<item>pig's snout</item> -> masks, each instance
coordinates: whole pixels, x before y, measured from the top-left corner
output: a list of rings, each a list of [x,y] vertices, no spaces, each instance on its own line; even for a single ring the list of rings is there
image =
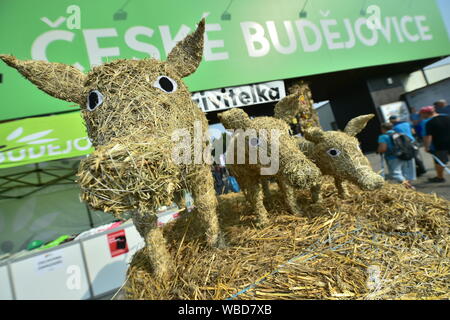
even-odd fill
[[[363,190],[368,191],[372,191],[378,189],[380,189],[384,184],[384,178],[379,175],[375,173],[372,169],[368,167],[363,167],[365,168],[359,168],[358,172],[357,185]]]

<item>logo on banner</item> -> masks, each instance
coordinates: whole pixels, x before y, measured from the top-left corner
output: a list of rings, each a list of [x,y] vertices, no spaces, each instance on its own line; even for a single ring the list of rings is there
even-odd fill
[[[216,90],[203,91],[194,93],[192,96],[193,101],[195,101],[203,112],[208,112],[221,110],[250,105],[269,103],[278,101],[285,97],[285,89],[283,81],[274,81],[270,82],[249,85],[224,88]]]
[[[29,160],[37,159],[47,157],[62,155],[71,153],[73,150],[84,151],[91,148],[91,143],[87,137],[82,137],[65,141],[63,146],[61,143],[51,143],[61,139],[48,137],[54,130],[52,129],[41,131],[26,135],[24,135],[24,128],[20,126],[9,133],[4,142],[0,143],[0,164],[4,163],[23,162]]]

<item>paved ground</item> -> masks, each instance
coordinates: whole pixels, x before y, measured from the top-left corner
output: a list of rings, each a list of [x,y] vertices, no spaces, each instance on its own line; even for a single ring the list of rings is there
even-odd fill
[[[428,179],[436,176],[432,157],[421,148],[420,152],[423,160],[427,169],[427,172],[412,183],[416,188],[416,190],[425,193],[436,193],[437,195],[450,201],[450,175],[445,172],[445,177],[447,181],[443,183],[430,183],[427,181]],[[374,170],[378,172],[381,168],[381,160],[380,156],[374,153],[366,155],[371,163]]]

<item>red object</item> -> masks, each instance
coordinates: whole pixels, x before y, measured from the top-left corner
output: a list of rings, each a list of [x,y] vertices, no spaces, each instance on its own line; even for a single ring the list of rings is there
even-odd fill
[[[128,247],[125,234],[125,232],[123,229],[118,231],[111,233],[107,235],[108,242],[112,258],[128,252]]]
[[[419,112],[420,113],[434,113],[435,111],[435,110],[434,106],[424,106],[426,107],[422,107]]]

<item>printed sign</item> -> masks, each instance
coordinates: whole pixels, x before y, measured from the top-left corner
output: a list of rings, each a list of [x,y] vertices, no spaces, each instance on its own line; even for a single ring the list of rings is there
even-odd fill
[[[64,265],[64,258],[63,249],[58,249],[60,250],[54,250],[50,252],[43,254],[40,255],[36,257],[36,270],[38,273],[49,272],[61,267]]]
[[[124,229],[108,234],[107,237],[111,255],[111,257],[115,257],[123,254],[128,252],[128,246],[125,234],[125,230],[122,230]]]
[[[215,111],[244,106],[274,102],[278,101],[286,95],[283,81],[274,81],[270,82],[241,86],[224,88],[217,90],[203,91],[194,93],[192,99],[198,104],[202,111],[206,112]]]

